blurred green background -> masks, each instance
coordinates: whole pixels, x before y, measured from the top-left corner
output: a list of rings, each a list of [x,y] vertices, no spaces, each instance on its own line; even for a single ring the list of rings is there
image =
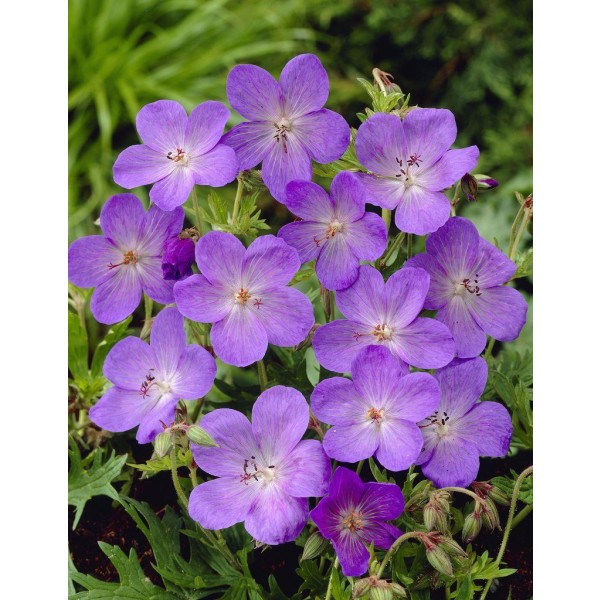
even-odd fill
[[[70,0],[69,35],[69,194],[70,240],[98,231],[93,224],[105,199],[121,190],[112,182],[112,165],[119,151],[138,140],[134,125],[135,114],[146,103],[165,98],[178,100],[189,110],[207,98],[226,102],[225,85],[228,72],[236,63],[251,62],[270,70],[277,78],[286,61],[300,52],[316,52],[329,72],[331,91],[328,107],[343,114],[352,126],[360,125],[356,115],[370,100],[356,80],[357,76],[370,79],[374,65],[392,74],[405,92],[410,92],[412,105],[449,108],[456,114],[459,130],[458,145],[478,144],[482,154],[477,170],[499,179],[501,187],[480,197],[479,201],[458,210],[475,221],[483,235],[506,245],[511,221],[518,207],[513,191],[532,192],[532,8],[530,0],[462,0],[455,2],[428,0],[395,1],[391,0],[286,0],[278,3],[271,0]],[[267,214],[280,209],[265,198],[260,204]],[[232,114],[231,125],[240,119]],[[143,198],[148,190],[137,191]]]

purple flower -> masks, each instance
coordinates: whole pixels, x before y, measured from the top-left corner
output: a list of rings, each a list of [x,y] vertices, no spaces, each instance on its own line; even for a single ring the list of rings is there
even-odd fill
[[[396,209],[395,220],[397,227],[403,231],[422,235],[435,231],[448,220],[450,212],[450,202],[441,191],[451,186],[476,165],[479,151],[476,146],[460,149],[448,150],[456,137],[457,131],[455,119],[450,111],[443,109],[413,109],[403,120],[392,114],[377,113],[367,119],[359,128],[356,138],[356,150],[359,161],[374,174],[361,176],[372,195],[371,202],[386,209]]]
[[[429,318],[416,318],[422,309],[429,286],[429,275],[423,269],[403,268],[395,272],[385,284],[382,274],[371,266],[364,265],[359,268],[359,277],[352,286],[336,293],[337,307],[348,320],[337,320],[319,327],[314,334],[313,346],[318,362],[327,369],[336,372],[348,372],[352,362],[362,347],[373,345],[384,345],[398,358],[403,372],[408,372],[407,363],[419,368],[430,369],[445,366],[454,358],[455,346],[449,330],[445,325]]]
[[[229,409],[217,409],[204,416],[200,424],[220,446],[208,448],[191,445],[194,458],[200,469],[218,478],[202,484],[193,490],[189,502],[189,514],[204,527],[210,529],[222,529],[243,521],[249,534],[261,542],[272,545],[293,541],[298,536],[308,519],[308,497],[320,497],[326,492],[332,469],[319,440],[301,440],[309,422],[309,408],[303,396],[293,388],[276,386],[262,393],[255,402],[252,411],[252,423],[240,412]]]
[[[194,261],[195,249],[195,245],[192,239],[188,238],[181,239],[177,236],[165,240],[164,247],[164,251],[162,259],[162,264],[163,278],[166,280],[172,280],[177,281],[188,277],[193,274],[191,267]]]
[[[476,228],[469,220],[455,216],[426,240],[426,253],[416,255],[407,262],[407,266],[424,268],[431,275],[431,283],[424,306],[428,310],[439,310],[435,318],[449,327],[454,337],[459,358],[469,358],[479,355],[485,347],[487,333],[497,340],[511,341],[517,338],[526,321],[527,303],[518,291],[502,284],[511,279],[517,266],[499,250],[479,235]]]
[[[173,422],[178,401],[195,399],[203,396],[211,389],[216,373],[215,360],[205,349],[197,345],[186,345],[183,316],[173,307],[164,309],[154,318],[149,345],[136,337],[127,337],[116,344],[107,355],[103,368],[104,376],[114,384],[89,411],[90,419],[97,425],[112,432],[122,432],[139,425],[136,438],[139,443],[149,443],[163,428],[162,423],[169,424]]]
[[[91,311],[97,321],[107,324],[116,323],[131,314],[139,304],[143,292],[152,299],[162,304],[173,303],[173,282],[163,280],[161,267],[164,241],[180,232],[185,216],[181,207],[166,213],[154,205],[145,213],[141,201],[133,194],[119,194],[111,197],[103,206],[100,217],[100,224],[104,235],[87,236],[74,241],[68,250],[69,279],[74,285],[85,288],[95,287],[90,304]]]
[[[424,438],[424,447],[416,463],[422,466],[423,474],[439,487],[454,486],[466,487],[475,480],[479,469],[479,456],[501,457],[507,453],[512,433],[511,417],[503,405],[492,401],[477,402],[485,388],[488,370],[485,360],[478,357],[470,360],[455,359],[452,363],[435,374],[441,389],[441,399],[439,409],[419,424]]]
[[[225,362],[237,366],[246,366],[263,358],[269,343],[280,346],[293,346],[303,341],[314,323],[313,307],[307,297],[297,289],[286,287],[301,265],[296,251],[281,239],[268,235],[257,238],[246,250],[241,242],[231,234],[213,231],[201,238],[196,245],[196,261],[202,274],[192,276],[175,284],[175,299],[178,308],[183,315],[195,321],[214,324],[211,330],[211,341],[216,355]]]
[[[304,219],[285,225],[277,234],[298,251],[301,261],[306,262],[316,259],[316,273],[322,284],[330,290],[344,289],[356,281],[361,260],[375,260],[386,250],[387,232],[382,218],[372,212],[365,212],[365,191],[357,176],[349,172],[340,172],[332,181],[330,195],[313,182],[293,181],[286,187],[286,205],[290,211]]]
[[[256,66],[245,64],[234,67],[227,78],[227,96],[232,107],[248,121],[237,125],[223,137],[222,142],[235,150],[242,170],[250,169],[262,161],[262,174],[264,182],[274,197],[281,202],[285,202],[285,188],[287,183],[293,180],[312,180],[311,159],[319,163],[328,163],[341,157],[350,142],[350,128],[341,115],[323,108],[329,94],[329,84],[327,74],[318,58],[311,54],[303,54],[292,59],[285,66],[278,82],[265,70]]]
[[[234,180],[239,170],[238,161],[233,150],[219,142],[230,113],[224,104],[214,101],[207,101],[197,106],[188,117],[184,108],[177,101],[161,100],[144,106],[138,113],[136,119],[136,128],[144,144],[131,146],[119,154],[113,168],[114,181],[127,189],[153,183],[149,198],[163,210],[172,210],[186,201],[195,184],[221,187]]]
[[[329,492],[309,514],[324,537],[331,540],[339,560],[344,575],[348,577],[360,576],[367,571],[370,554],[366,547],[372,543],[380,549],[388,550],[392,544],[402,533],[399,529],[384,522],[400,517],[404,507],[404,500],[401,490],[397,485],[389,483],[363,483],[355,472],[339,466],[335,471],[329,488]]]
[[[323,443],[326,454],[337,461],[353,463],[375,455],[380,463],[387,469],[394,471],[406,470],[415,462],[423,446],[423,439],[417,423],[438,408],[440,395],[439,386],[434,378],[426,373],[414,373],[405,375],[397,359],[385,347],[369,346],[360,351],[353,362],[351,370],[353,381],[338,377],[326,379],[316,386],[311,397],[311,407],[316,417],[327,424],[334,424],[326,433]]]

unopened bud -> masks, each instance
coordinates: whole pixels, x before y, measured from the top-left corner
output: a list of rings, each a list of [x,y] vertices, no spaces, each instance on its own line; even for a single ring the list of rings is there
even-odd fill
[[[500,529],[500,520],[497,508],[494,502],[490,498],[486,498],[486,499],[482,507],[481,514],[482,521],[485,527],[491,530]]]
[[[481,516],[480,512],[476,509],[473,513],[468,514],[465,518],[463,526],[462,535],[463,541],[467,543],[470,542],[477,537],[481,529],[482,522],[481,521]]]
[[[449,557],[445,551],[440,546],[436,545],[426,549],[426,557],[432,567],[443,574],[449,576],[453,575],[452,565]]]
[[[376,574],[378,571],[380,566],[380,562],[375,558],[373,558],[369,563],[369,573],[372,574]]]
[[[369,600],[393,600],[393,593],[389,587],[375,587],[370,589],[369,596]]]
[[[492,485],[488,493],[488,497],[494,501],[495,503],[500,504],[506,506],[510,506],[510,497],[501,489],[497,485]]]
[[[429,500],[429,493],[432,485],[428,480],[423,480],[416,485],[405,505],[404,512],[410,512],[422,508]]]
[[[406,590],[403,586],[396,582],[392,582],[391,584],[390,582],[390,588],[395,598],[399,598],[404,599],[408,597],[407,594]]]
[[[486,175],[480,174],[475,174],[473,177],[476,179],[477,185],[479,191],[484,191],[489,189],[493,189],[499,186],[499,182],[496,180]]]
[[[464,550],[455,540],[450,537],[445,536],[439,541],[439,546],[447,553],[450,558],[458,558],[456,559],[466,558],[468,555]]]
[[[154,441],[154,451],[156,455],[160,458],[166,456],[169,452],[171,448],[172,444],[172,437],[170,432],[164,431],[157,435]]]
[[[210,435],[204,429],[197,425],[191,425],[187,430],[187,436],[189,440],[195,444],[202,446],[209,447],[218,447],[218,445]]]
[[[424,507],[423,512],[424,523],[429,531],[446,531],[448,526],[447,516],[450,511],[450,505],[448,500],[449,494],[443,491],[436,491],[431,493],[429,501]]]
[[[477,197],[478,188],[477,181],[473,175],[467,173],[462,177],[461,182],[461,190],[464,195],[468,201],[475,201]]]
[[[326,548],[329,542],[317,531],[309,536],[304,546],[304,549],[300,559],[301,561],[305,560],[309,560],[321,555]]]
[[[366,594],[372,587],[372,578],[365,578],[358,580],[355,584],[353,588],[352,598],[355,599],[359,598]]]

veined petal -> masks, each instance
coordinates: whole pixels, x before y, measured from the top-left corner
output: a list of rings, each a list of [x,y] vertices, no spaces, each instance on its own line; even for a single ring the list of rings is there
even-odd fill
[[[366,191],[359,178],[356,174],[346,171],[336,174],[331,183],[331,197],[335,215],[336,218],[345,223],[356,221],[362,218],[365,213],[365,209]]]
[[[488,372],[487,364],[483,358],[478,357],[470,360],[455,359],[449,366],[437,371],[435,375],[440,384],[441,394],[440,410],[445,412],[454,419],[460,418],[470,410],[483,393],[486,385]]]
[[[127,252],[135,249],[141,235],[144,218],[144,208],[140,200],[134,194],[119,194],[111,197],[104,205],[101,211],[100,218],[101,227],[106,237],[114,243],[122,252]]]
[[[392,418],[382,424],[380,428],[380,440],[376,455],[377,460],[388,470],[395,471],[406,470],[413,464],[419,455],[423,444],[423,440],[421,432],[419,428],[415,423],[400,419]]]
[[[242,64],[234,67],[228,75],[226,87],[228,100],[233,108],[241,115],[250,121],[279,121],[283,116],[284,98],[283,93],[279,84],[267,71],[257,66],[248,64]]]
[[[241,269],[246,250],[241,242],[233,235],[229,233],[215,231],[211,231],[200,238],[196,245],[196,261],[200,270],[209,282],[217,286],[217,284],[235,289],[241,284]]]
[[[161,153],[145,145],[133,145],[122,151],[118,156],[113,167],[113,176],[115,183],[127,189],[131,189],[137,187],[153,183],[169,175],[176,167],[172,160],[168,159],[165,153]]]
[[[198,156],[194,156],[190,161],[189,168],[193,172],[194,180],[197,185],[207,185],[213,187],[221,187],[233,181],[236,177],[239,171],[239,164],[234,150],[229,146],[222,144],[218,144],[204,154]]]
[[[203,348],[197,345],[189,345],[185,349],[177,367],[176,375],[171,384],[173,393],[179,398],[186,400],[191,400],[205,396],[212,387],[217,371],[215,360],[209,352]]]
[[[310,497],[321,497],[327,493],[331,474],[331,463],[324,451],[321,443],[313,439],[308,440],[301,440],[280,464],[278,468],[278,473],[282,480],[285,492],[292,496],[301,498]]]
[[[363,403],[363,418],[367,409],[373,406],[379,408],[389,403],[395,397],[398,386],[398,380],[405,374],[398,361],[386,347],[371,345],[359,351],[353,361],[351,369],[353,384]],[[336,423],[339,421],[331,421]]]
[[[458,295],[451,297],[447,304],[441,307],[435,318],[446,325],[450,329],[456,345],[457,356],[461,358],[470,358],[475,357],[481,354],[485,347],[487,338],[485,333],[473,318],[469,309],[462,296]]]
[[[403,268],[421,268],[428,272],[430,276],[430,282],[429,287],[423,308],[429,310],[436,310],[442,308],[454,296],[455,286],[451,279],[438,263],[432,255],[425,253],[420,253],[407,260]]]
[[[164,376],[168,378],[172,377],[175,373],[183,353],[186,347],[186,337],[184,329],[184,319],[177,309],[173,307],[163,309],[153,320],[150,338],[150,343],[160,369]]]
[[[181,166],[176,168],[168,175],[154,184],[150,191],[150,200],[155,203],[158,207],[165,211],[171,211],[180,206],[187,200],[194,186],[194,173],[189,167]]]
[[[224,128],[230,116],[230,112],[223,103],[215,101],[207,101],[200,104],[193,109],[188,118],[185,130],[185,139],[183,148],[194,156],[205,154],[214,147],[219,141],[223,133]]]
[[[345,225],[347,243],[353,251],[354,255],[363,260],[375,260],[381,256],[386,249],[387,241],[387,233],[384,221],[379,215],[371,212],[365,212],[363,217],[356,221]]]
[[[221,138],[221,144],[231,147],[235,152],[239,162],[239,169],[244,170],[251,169],[261,162],[272,147],[277,143],[275,139],[276,128],[272,122],[262,121],[245,122],[235,126]]]
[[[136,266],[139,278],[144,292],[155,301],[162,304],[168,304],[173,302],[173,289],[174,281],[164,280],[162,272],[162,261],[160,257],[145,257],[138,261]]]
[[[298,181],[289,182],[286,187],[286,194],[285,203],[289,211],[295,215],[305,220],[327,224],[334,219],[334,206],[330,197],[323,188],[311,181]]]
[[[111,349],[106,358],[103,367],[103,372],[106,378],[118,387],[129,390],[134,390],[143,405],[143,395],[140,391],[141,385],[150,369],[158,370],[159,364],[153,349],[139,338],[131,336],[120,341]]]
[[[301,266],[297,251],[280,238],[270,235],[266,235],[257,238],[251,243],[246,252],[242,264],[242,282],[247,286],[251,293],[256,294],[266,293],[280,286],[284,286],[290,281]]]
[[[480,237],[479,240],[479,251],[478,260],[473,270],[473,277],[477,278],[479,287],[483,289],[496,286],[501,285],[510,280],[516,271],[516,264],[511,260],[500,250],[488,241]]]
[[[415,184],[405,189],[401,199],[396,208],[395,219],[396,226],[402,231],[419,235],[424,235],[438,230],[448,219],[450,215],[450,202],[444,194],[438,191],[431,191]]]
[[[360,504],[362,509],[368,514],[369,518],[377,521],[392,520],[399,518],[404,508],[404,500],[403,495],[400,489],[397,485],[390,483],[381,483],[369,482],[364,484],[364,490]]]
[[[479,455],[483,456],[500,457],[505,456],[509,449],[513,429],[510,414],[504,406],[496,402],[486,401],[477,404],[459,420],[456,426],[457,434],[473,443],[477,448]]]
[[[479,155],[479,149],[475,146],[471,146],[467,148],[448,150],[436,163],[420,171],[418,176],[419,184],[428,189],[438,191],[450,187],[476,166]]]
[[[340,526],[336,508],[336,504],[330,495],[321,499],[315,508],[310,513],[310,517],[317,526],[321,534],[327,539],[331,539],[337,537],[340,531]]]
[[[223,286],[211,284],[203,275],[192,275],[184,280],[176,282],[173,290],[176,304],[180,313],[194,321],[212,323],[224,319],[233,308],[233,300]]]
[[[295,57],[288,62],[283,69],[280,76],[280,84],[285,98],[286,114],[293,117],[316,111],[323,107],[329,95],[329,83],[326,71],[317,56],[310,54],[303,54]]]
[[[144,106],[138,113],[136,117],[136,128],[143,142],[154,150],[166,156],[169,151],[173,152],[184,147],[185,131],[188,118],[185,109],[177,102],[170,100],[160,100]]]
[[[339,292],[336,296],[337,305],[344,316],[351,320],[366,324],[371,328],[378,324],[384,324],[386,315],[385,302],[385,286],[382,274],[371,266],[364,265],[359,268],[359,274],[355,283],[350,287]]]
[[[403,197],[405,188],[403,183],[396,179],[385,177],[380,177],[372,174],[356,173],[366,190],[366,195],[365,199],[367,203],[387,209],[392,210],[396,208]]]
[[[309,420],[309,410],[308,405],[302,394],[293,388],[282,386],[275,386],[263,392],[257,399],[252,410],[252,431],[264,456],[275,464],[284,459],[296,446],[306,431]]]
[[[89,411],[90,420],[98,426],[112,432],[119,432],[126,431],[139,425],[145,414],[150,410],[153,400],[149,397],[145,399],[140,395],[138,391],[125,389],[116,386],[109,389]]]
[[[316,262],[315,268],[317,276],[324,287],[330,290],[342,290],[352,285],[358,279],[360,262],[353,252],[348,242],[347,236],[343,233],[339,233],[324,242]]]
[[[234,366],[243,367],[262,359],[266,353],[268,342],[267,333],[259,320],[252,311],[243,306],[236,305],[224,319],[215,323],[211,330],[211,341],[216,355],[225,362]]]
[[[294,118],[293,123],[293,129],[296,136],[301,140],[312,159],[319,163],[327,163],[337,160],[344,154],[350,142],[350,127],[341,115],[328,109],[322,109]]]
[[[429,460],[421,466],[423,474],[435,484],[438,488],[451,486],[466,487],[474,481],[479,469],[479,455],[476,446],[469,441],[458,438],[445,437],[441,439],[433,451]]]
[[[378,425],[367,419],[365,414],[362,421],[348,425],[334,425],[327,431],[323,440],[323,446],[327,455],[332,458],[339,461],[349,463],[355,463],[373,456],[380,444],[380,429]]]
[[[316,417],[328,424],[349,425],[355,423],[364,417],[368,407],[357,391],[354,383],[348,379],[340,377],[332,377],[319,382],[316,386],[311,396],[311,407]]]
[[[451,111],[444,109],[416,108],[407,114],[403,122],[406,139],[406,146],[409,153],[419,155],[425,165],[432,164],[439,160],[455,141],[457,133],[457,128],[455,118]]]
[[[353,533],[339,536],[332,540],[333,545],[341,566],[342,572],[346,577],[357,577],[362,575],[367,571],[370,555],[365,545],[358,535]]]
[[[427,271],[419,268],[403,267],[392,275],[388,280],[385,285],[386,323],[394,327],[403,328],[413,322],[421,311],[429,288],[430,277]]]
[[[169,427],[175,420],[176,407],[179,399],[171,393],[162,396],[159,400],[143,418],[138,429],[136,436],[137,442],[141,444],[152,442],[157,435],[164,430],[163,423]]]
[[[151,206],[149,210],[145,213],[142,229],[142,235],[139,246],[140,252],[145,255],[156,256],[162,256],[164,247],[165,240],[178,235],[183,227],[184,219],[184,212],[182,208],[178,207],[171,211],[166,211],[162,210],[156,206]]]
[[[80,237],[70,245],[68,252],[68,279],[75,285],[83,288],[94,287],[113,275],[109,265],[117,264],[123,260],[123,252],[114,246],[106,237],[99,235]]]
[[[108,324],[116,323],[127,317],[136,309],[140,302],[142,293],[142,288],[139,276],[136,270],[128,265],[123,265],[116,268],[114,274],[100,283],[93,292],[90,304],[90,309],[95,319],[101,323]]]
[[[301,263],[309,262],[317,258],[322,248],[321,241],[325,236],[327,226],[322,223],[311,221],[296,221],[283,226],[279,231],[277,235],[281,238],[289,245],[297,250]]]
[[[358,474],[354,471],[344,467],[337,467],[334,472],[330,486],[329,493],[329,497],[335,500],[339,508],[345,508],[356,507],[359,503],[363,493],[365,485],[360,478]]]
[[[356,137],[356,149],[357,157],[361,164],[374,173],[394,178],[400,171],[399,160],[402,160],[406,153],[406,146],[403,122],[398,116],[384,113],[376,113],[368,118],[359,128]]]
[[[424,318],[418,318],[409,325],[394,333],[390,341],[397,353],[405,362],[418,368],[429,369],[436,369],[447,365],[455,355],[455,345],[451,334],[447,327],[434,319]]]

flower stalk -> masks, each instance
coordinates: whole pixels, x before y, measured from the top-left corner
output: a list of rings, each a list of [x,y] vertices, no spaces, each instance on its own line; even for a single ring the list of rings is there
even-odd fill
[[[339,565],[339,561],[337,557],[336,558],[332,566],[332,568],[330,576],[327,590],[325,598],[325,600],[330,600],[331,598],[332,592],[333,576],[334,572],[336,572]]]

